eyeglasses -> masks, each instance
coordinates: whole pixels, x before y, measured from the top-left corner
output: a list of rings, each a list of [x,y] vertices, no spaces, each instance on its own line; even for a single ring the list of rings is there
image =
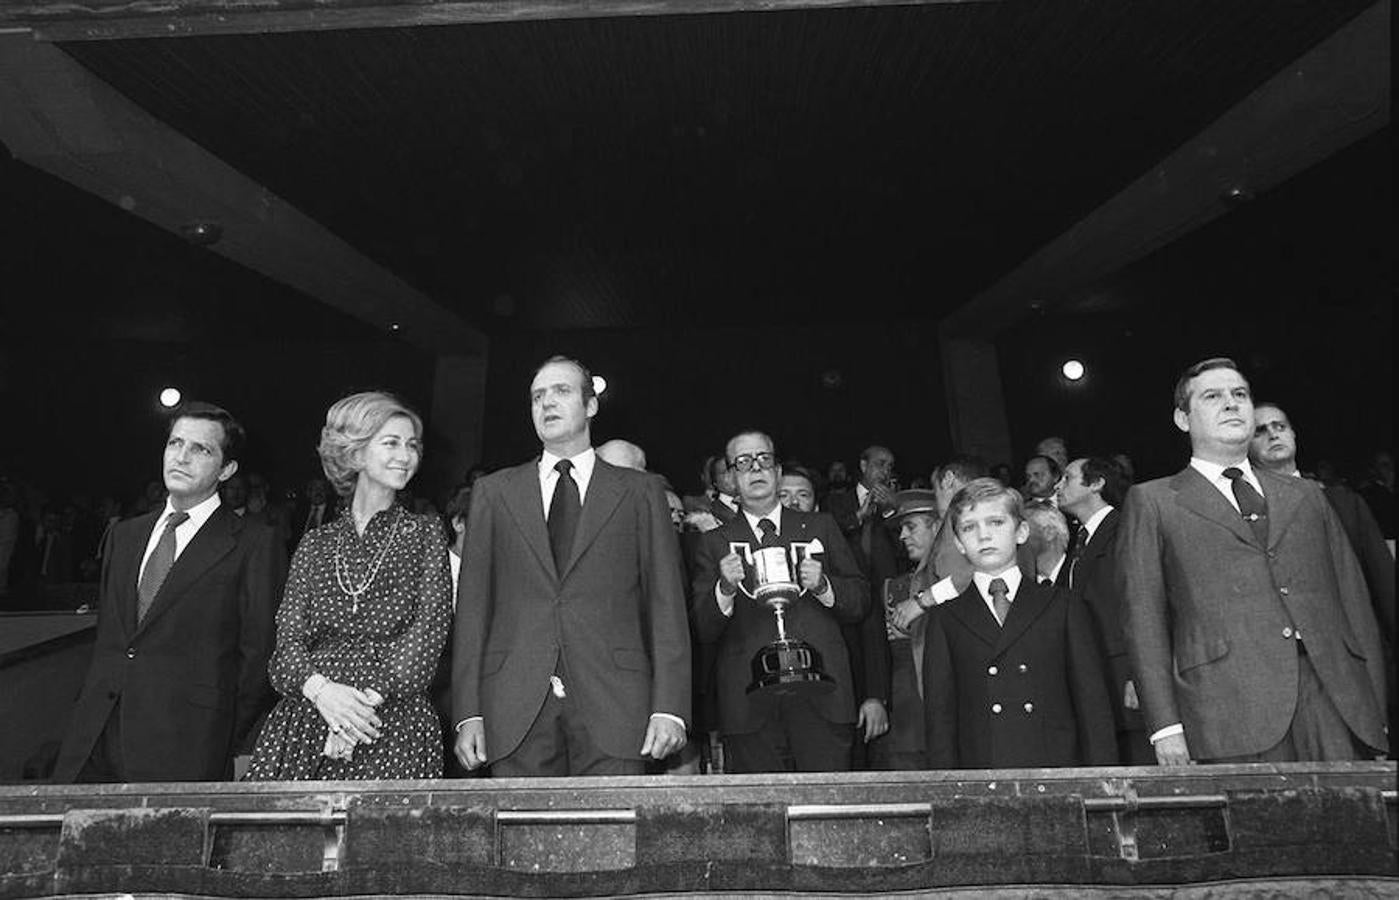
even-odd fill
[[[760,470],[769,470],[775,467],[777,462],[775,454],[771,452],[761,452],[756,454],[741,454],[728,462],[728,467],[743,472],[749,472],[756,468]]]

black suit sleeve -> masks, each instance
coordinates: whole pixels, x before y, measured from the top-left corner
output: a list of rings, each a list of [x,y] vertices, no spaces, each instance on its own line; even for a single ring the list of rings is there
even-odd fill
[[[251,543],[244,566],[239,598],[240,614],[238,689],[233,745],[243,747],[253,726],[273,699],[268,678],[268,661],[274,642],[274,620],[286,577],[285,552],[278,544],[277,532],[270,528],[256,528],[246,537]]]

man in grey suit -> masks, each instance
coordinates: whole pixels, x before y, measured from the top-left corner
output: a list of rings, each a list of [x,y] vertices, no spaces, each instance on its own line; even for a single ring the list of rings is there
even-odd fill
[[[1188,368],[1176,384],[1174,423],[1191,438],[1191,463],[1176,475],[1134,486],[1127,495],[1117,550],[1123,600],[1123,626],[1150,737],[1160,764],[1345,760],[1377,755],[1386,744],[1384,705],[1384,659],[1361,571],[1338,520],[1317,484],[1253,469],[1247,457],[1255,416],[1249,385],[1233,360],[1214,357]]]
[[[452,676],[457,758],[469,771],[489,762],[496,777],[643,774],[646,758],[660,760],[684,745],[691,701],[690,643],[680,553],[660,478],[599,460],[591,445],[590,425],[599,408],[589,371],[578,361],[554,356],[536,372],[530,390],[532,419],[543,449],[540,457],[479,479],[473,490],[457,603]]]

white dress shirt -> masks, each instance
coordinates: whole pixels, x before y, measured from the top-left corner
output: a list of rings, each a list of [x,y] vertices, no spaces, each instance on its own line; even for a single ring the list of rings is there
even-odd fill
[[[554,466],[563,458],[544,449],[539,464],[539,474],[544,514],[547,520],[559,474]],[[571,474],[578,487],[580,506],[584,502],[597,459],[594,449],[590,447],[569,459],[573,466]]]
[[[1192,457],[1189,465],[1204,476],[1226,499],[1235,510],[1239,511],[1238,503],[1233,491],[1232,481],[1223,474],[1224,470],[1230,467]],[[1242,470],[1244,480],[1248,483],[1262,496],[1266,495],[1247,457],[1231,466]]]
[[[190,517],[175,528],[175,559],[177,560],[188,544],[222,503],[216,490],[208,499],[185,511]],[[137,573],[138,582],[147,562],[154,551],[164,531],[169,517],[175,510],[171,501],[167,496],[164,512],[158,519],[150,536]]]
[[[994,579],[999,578],[1005,582],[1008,588],[1007,599],[1013,604],[1022,581],[1023,575],[1018,565],[1014,563],[1010,567],[999,573],[992,574],[978,570],[973,573],[973,582],[977,587],[987,608],[995,619],[994,601],[990,593],[990,584]]]

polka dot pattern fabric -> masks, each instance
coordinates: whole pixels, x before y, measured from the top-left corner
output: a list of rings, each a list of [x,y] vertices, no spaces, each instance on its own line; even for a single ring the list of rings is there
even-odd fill
[[[442,776],[443,750],[439,719],[426,693],[452,621],[452,594],[444,532],[435,516],[410,514],[398,506],[374,514],[362,536],[358,535],[348,508],[337,520],[306,534],[295,552],[277,619],[276,647],[268,668],[273,686],[283,695],[263,726],[246,780],[309,780],[416,779]],[[329,727],[313,704],[301,694],[302,685],[313,673],[362,689],[373,689],[386,699],[376,712],[382,722],[380,739],[356,746],[350,760],[335,760],[323,755]],[[356,602],[341,585],[356,589],[367,579],[387,541],[389,545],[376,574]],[[336,572],[336,553],[340,558],[340,579]]]

